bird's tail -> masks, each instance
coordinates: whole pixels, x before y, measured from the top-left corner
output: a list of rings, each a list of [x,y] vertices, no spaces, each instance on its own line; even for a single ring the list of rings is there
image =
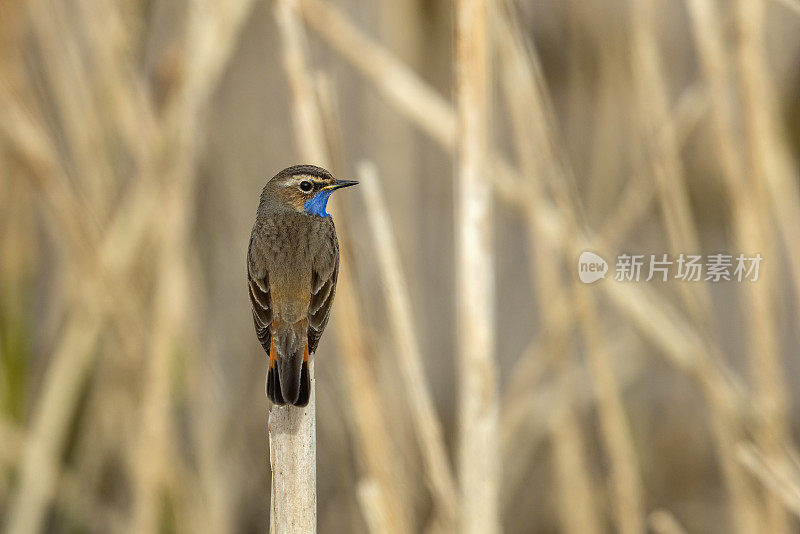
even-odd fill
[[[299,344],[291,342],[297,338],[289,334],[288,338],[278,339],[278,346],[276,346],[276,339],[273,337],[270,353],[267,380],[267,396],[276,405],[290,404],[301,407],[308,404],[310,396],[310,376],[308,366],[308,344],[306,339],[302,341],[302,347],[293,348]]]

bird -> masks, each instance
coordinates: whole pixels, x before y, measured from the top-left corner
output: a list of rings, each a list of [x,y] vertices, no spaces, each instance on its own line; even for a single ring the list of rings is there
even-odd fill
[[[294,165],[279,172],[263,187],[247,252],[247,273],[249,297],[257,338],[268,355],[266,394],[274,405],[306,406],[309,402],[311,386],[308,365],[309,356],[315,353],[331,312],[339,270],[339,246],[333,219],[326,210],[329,197],[334,191],[358,184],[353,180],[337,180],[328,170],[312,165]]]

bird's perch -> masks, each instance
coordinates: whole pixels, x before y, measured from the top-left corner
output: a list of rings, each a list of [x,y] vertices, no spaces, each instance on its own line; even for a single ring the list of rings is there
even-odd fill
[[[270,465],[272,476],[271,491],[270,534],[297,533],[316,533],[316,452],[314,363],[312,359],[309,363],[309,370],[311,377],[311,394],[309,404],[301,408],[288,405],[271,407],[269,418]]]
[[[315,385],[314,362],[310,360],[311,395],[308,405],[302,409],[292,406],[275,406],[271,409],[269,422],[270,462],[272,476],[270,514],[270,534],[297,533],[315,533],[317,524],[316,515],[316,440]],[[292,111],[295,128],[295,134],[303,156],[307,161],[327,167],[323,141],[318,132],[319,119],[313,97],[308,85],[301,82],[307,79],[303,35],[299,20],[297,0],[282,0],[274,3],[275,16],[282,41],[284,64],[292,92]]]

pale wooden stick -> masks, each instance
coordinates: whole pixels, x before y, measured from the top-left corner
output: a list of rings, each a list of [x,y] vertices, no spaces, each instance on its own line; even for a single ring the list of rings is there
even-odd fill
[[[487,176],[489,172],[488,139],[491,110],[490,85],[490,45],[489,32],[490,2],[483,0],[459,0],[456,4],[455,36],[457,141],[456,186],[456,249],[457,335],[460,364],[459,469],[462,495],[461,532],[491,534],[499,531],[498,498],[499,453],[497,439],[498,408],[496,363],[494,357],[494,276],[492,260],[491,183]]]
[[[273,406],[269,414],[270,462],[272,474],[270,516],[270,534],[295,533],[316,533],[317,521],[316,480],[316,412],[314,365],[313,358],[309,363],[309,372],[311,376],[311,395],[308,406],[301,408],[291,406]]]

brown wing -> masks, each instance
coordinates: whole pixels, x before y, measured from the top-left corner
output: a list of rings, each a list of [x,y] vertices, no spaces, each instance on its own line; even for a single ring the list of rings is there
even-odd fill
[[[255,257],[253,246],[253,239],[251,239],[248,255],[248,277],[249,295],[257,338],[265,350],[269,354],[271,350],[271,332],[270,328],[273,318],[272,305],[269,286],[269,276],[263,261]]]
[[[308,322],[308,349],[311,354],[315,352],[321,336],[327,324],[334,299],[338,275],[339,261],[338,247],[336,247],[333,262],[333,268],[327,273],[320,273],[315,268],[312,272],[311,297],[307,314]]]

